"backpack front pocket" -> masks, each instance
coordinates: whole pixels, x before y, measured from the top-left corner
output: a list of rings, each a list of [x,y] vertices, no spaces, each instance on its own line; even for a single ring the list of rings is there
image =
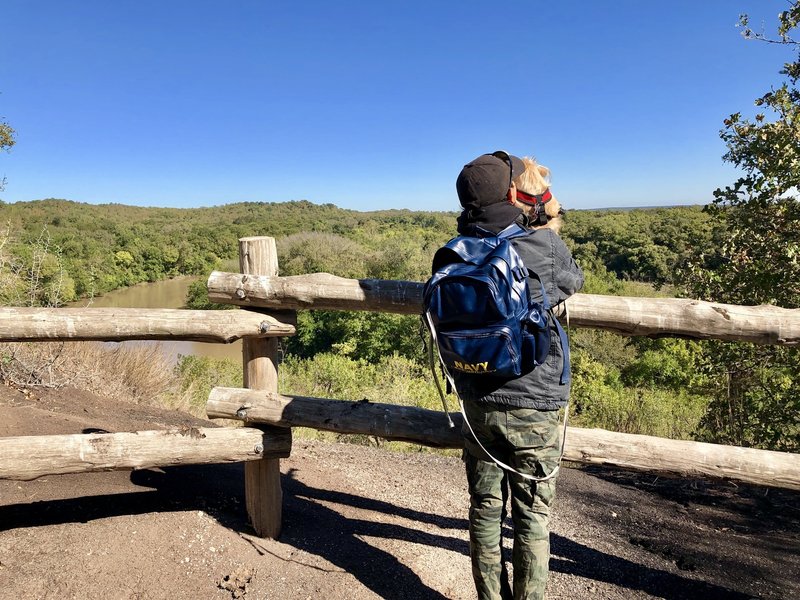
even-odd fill
[[[509,326],[494,326],[489,328],[447,331],[438,333],[438,343],[443,360],[449,371],[478,375],[489,375],[501,377],[512,377],[521,375],[520,364],[521,357],[515,349],[520,346],[517,333]]]

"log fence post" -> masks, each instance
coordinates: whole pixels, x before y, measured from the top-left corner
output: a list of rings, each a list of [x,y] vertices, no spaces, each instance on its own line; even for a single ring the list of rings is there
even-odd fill
[[[245,492],[248,517],[258,536],[268,538],[277,538],[281,532],[282,509],[282,492],[280,480],[280,457],[288,457],[291,449],[291,429],[271,426],[261,426],[266,435],[284,438],[286,451],[272,454],[260,460],[245,462]],[[278,366],[279,342],[277,338],[256,338],[250,337],[243,340],[244,387],[251,389],[278,392]],[[244,276],[257,275],[276,276],[278,272],[277,250],[274,238],[266,237],[248,237],[239,240],[240,271]]]

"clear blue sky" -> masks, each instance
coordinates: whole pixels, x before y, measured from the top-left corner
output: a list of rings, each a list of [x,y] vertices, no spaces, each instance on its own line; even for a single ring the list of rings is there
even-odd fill
[[[0,113],[18,132],[18,142],[10,154],[0,154],[0,174],[9,180],[0,197],[8,202],[54,197],[86,202],[189,207],[248,201],[307,200],[361,210],[392,208],[456,210],[455,178],[462,165],[479,154],[502,148],[519,155],[533,155],[553,170],[553,191],[567,208],[708,203],[714,188],[734,181],[735,171],[720,161],[725,149],[718,136],[724,118],[734,111],[753,111],[753,100],[781,80],[778,71],[790,55],[786,48],[743,40],[735,26],[742,11],[772,34],[785,0],[566,1],[508,0],[503,2],[414,0],[404,2],[140,0],[88,1],[4,0],[0,12]]]

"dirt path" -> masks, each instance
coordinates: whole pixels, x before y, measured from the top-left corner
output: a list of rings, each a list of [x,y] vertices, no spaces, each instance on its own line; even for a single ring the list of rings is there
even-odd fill
[[[392,453],[365,447],[295,440],[292,457],[282,462],[284,482],[284,530],[279,542],[254,538],[244,515],[241,465],[218,465],[46,477],[32,482],[0,481],[0,598],[163,599],[243,598],[252,599],[474,599],[469,571],[465,484],[460,460],[427,454]],[[662,480],[603,470],[564,469],[553,523],[550,598],[780,599],[800,598],[800,494],[726,484]],[[197,422],[188,415],[149,407],[117,404],[74,390],[27,395],[9,388],[0,388],[0,436],[81,432],[88,429],[119,431],[155,428]]]

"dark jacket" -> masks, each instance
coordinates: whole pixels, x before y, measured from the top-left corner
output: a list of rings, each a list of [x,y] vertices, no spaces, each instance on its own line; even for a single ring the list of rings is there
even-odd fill
[[[565,405],[569,397],[570,387],[568,382],[562,385],[560,381],[563,365],[563,351],[555,323],[551,323],[551,344],[549,354],[545,362],[528,373],[513,379],[478,377],[462,374],[454,374],[457,391],[463,400],[482,402],[492,402],[516,407],[533,408],[541,410],[555,410]],[[552,307],[561,302],[582,288],[584,279],[582,271],[561,238],[549,228],[535,230],[528,236],[515,239],[513,244],[526,266],[539,274]],[[541,290],[536,281],[531,278],[529,285],[533,300],[541,301]],[[487,228],[499,233],[510,222]],[[470,228],[459,222],[459,233],[469,234]]]

